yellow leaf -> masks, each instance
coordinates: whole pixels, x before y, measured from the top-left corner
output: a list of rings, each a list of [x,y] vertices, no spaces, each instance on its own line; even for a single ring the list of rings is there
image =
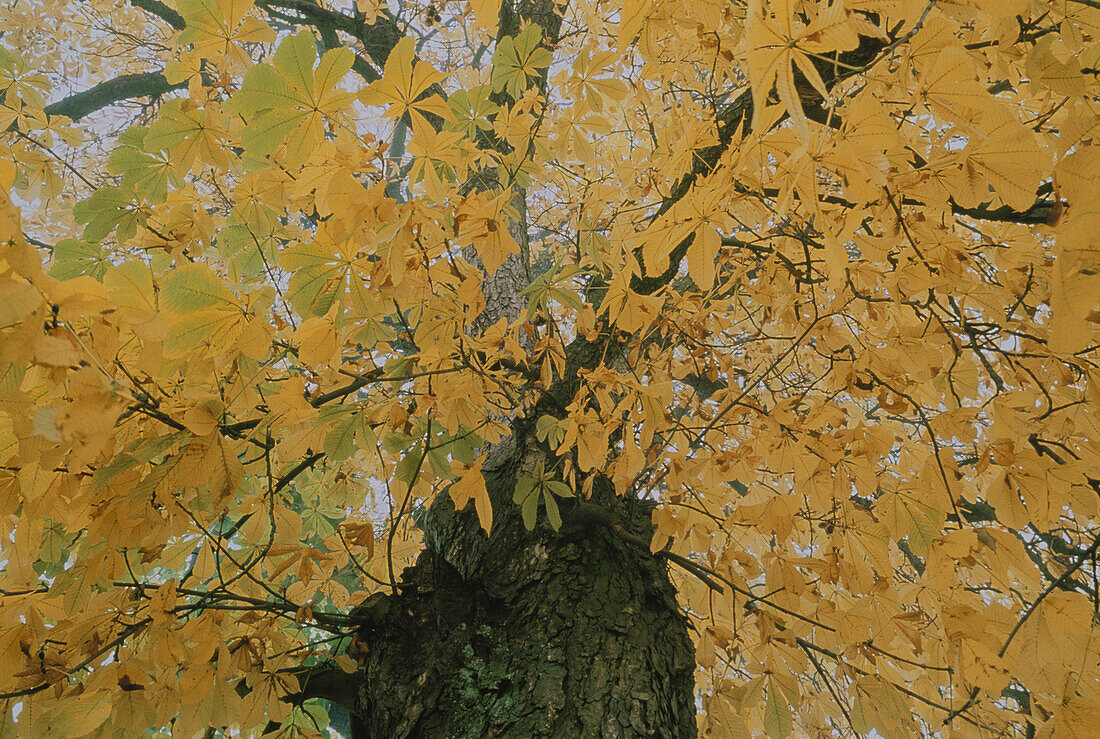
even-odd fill
[[[414,42],[411,36],[405,36],[391,51],[385,63],[383,78],[372,83],[360,94],[360,100],[367,105],[388,105],[386,116],[397,119],[412,111],[423,118],[423,112],[430,112],[450,120],[452,116],[450,110],[437,94],[423,100],[417,99],[431,87],[447,78],[424,61],[414,61],[415,55]]]
[[[58,367],[76,366],[81,360],[82,352],[71,336],[66,333],[59,332],[54,334],[41,336],[36,340],[34,347],[34,361],[45,366]]]
[[[1073,353],[1093,344],[1098,328],[1097,323],[1087,320],[1100,303],[1100,250],[1095,245],[1096,234],[1100,231],[1100,212],[1091,212],[1079,216],[1072,214],[1064,223],[1057,246],[1057,255],[1052,276],[1050,305],[1052,313],[1049,342],[1050,350],[1061,353]]]
[[[496,0],[470,0],[470,6],[473,11],[478,27],[488,32],[492,36],[496,35],[497,28],[499,21],[500,3]]]
[[[688,248],[687,257],[690,273],[694,282],[703,290],[709,290],[714,284],[716,273],[716,259],[721,247],[721,235],[711,226],[705,225],[695,232],[694,238]]]
[[[346,655],[340,654],[336,654],[332,656],[332,658],[340,669],[349,676],[357,673],[359,668],[358,664],[351,658]]]
[[[960,46],[954,44],[938,51],[923,71],[916,92],[919,100],[929,105],[934,111],[954,118],[987,108],[990,104],[991,96],[978,81],[974,63],[967,51]]]
[[[470,499],[474,500],[479,521],[484,531],[489,534],[492,524],[492,508],[482,471],[480,459],[467,468],[458,467],[461,472],[460,478],[449,486],[448,491],[456,510],[461,510],[465,508]]]
[[[305,320],[294,334],[294,339],[298,344],[298,359],[308,367],[322,367],[335,360],[339,350],[337,330],[333,322],[326,317],[312,317]]]
[[[0,329],[14,325],[35,312],[43,301],[41,294],[33,285],[0,278]]]
[[[630,3],[624,3],[620,13],[620,19],[617,37],[617,46],[620,53],[633,44],[635,40],[644,27],[649,14],[653,8],[653,0],[638,0]]]
[[[7,194],[10,184],[0,187],[0,243],[21,242],[23,238],[21,228],[21,215],[18,209],[11,201]],[[7,160],[3,160],[6,165]],[[5,174],[4,179],[8,179]]]
[[[1036,202],[1036,190],[1049,168],[1049,158],[1039,150],[1034,134],[1012,120],[1002,120],[992,125],[987,125],[983,137],[967,149],[969,160],[987,179],[1004,202],[1017,211],[1025,211]]]
[[[456,218],[456,227],[460,227],[463,239],[474,246],[482,260],[488,274],[493,275],[511,254],[519,254],[520,248],[510,231],[511,216],[508,211],[507,204],[509,193],[505,193],[488,201],[472,199],[463,204]]]
[[[184,484],[207,486],[211,492],[215,509],[220,508],[230,496],[236,492],[244,475],[244,467],[240,461],[231,441],[218,433],[203,437],[196,437],[187,448],[184,463],[181,467],[180,473]]]
[[[217,420],[206,407],[195,406],[187,409],[181,419],[184,425],[191,431],[199,436],[207,436],[213,433],[217,427]]]
[[[791,734],[793,724],[790,707],[772,682],[769,686],[768,695],[764,710],[763,724],[768,736],[783,739]]]
[[[577,419],[578,428],[577,439],[578,466],[583,472],[602,468],[608,452],[609,433],[598,419],[587,417],[581,417]]]
[[[868,732],[875,727],[889,736],[897,730],[911,727],[913,723],[912,714],[903,696],[897,688],[880,678],[873,676],[859,678],[855,685],[856,699],[852,715],[853,723],[858,732]]]
[[[274,31],[260,19],[246,16],[253,6],[253,0],[179,0],[177,7],[186,22],[186,28],[180,39],[182,43],[193,43],[198,55],[216,63],[226,63],[229,68],[239,72],[251,65],[251,58],[242,44],[251,43],[267,43],[274,39]]]

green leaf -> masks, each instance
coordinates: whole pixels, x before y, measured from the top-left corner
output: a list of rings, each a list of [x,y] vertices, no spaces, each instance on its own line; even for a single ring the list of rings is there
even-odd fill
[[[565,482],[554,480],[552,480],[545,483],[546,489],[552,494],[558,497],[574,497],[574,491]]]
[[[383,449],[391,454],[407,449],[417,440],[412,436],[397,432],[389,432],[382,440]]]
[[[122,472],[134,468],[143,462],[140,459],[127,453],[121,453],[109,464],[95,470],[92,476],[92,489],[96,491],[100,490],[115,477]]]
[[[97,242],[104,240],[117,226],[117,239],[121,242],[133,235],[138,225],[144,225],[146,219],[137,202],[134,193],[110,186],[99,189],[73,207],[73,216],[78,223],[86,224],[83,234],[84,241]]]
[[[521,513],[525,527],[529,530],[533,529],[536,521],[539,496],[535,489],[537,480],[527,475],[522,475],[517,482],[513,494],[513,501],[521,505]]]
[[[492,122],[488,119],[499,110],[498,106],[489,99],[493,88],[489,85],[480,85],[467,90],[458,90],[448,98],[447,102],[457,121],[447,125],[447,129],[461,131],[471,137],[476,135],[477,129],[486,130],[492,130]]]
[[[492,83],[495,91],[506,90],[513,99],[518,99],[528,85],[528,78],[536,78],[539,74],[539,70],[548,67],[552,61],[552,53],[541,45],[541,28],[534,23],[514,37],[506,37],[500,41],[493,57],[494,62]]]
[[[324,450],[330,461],[343,461],[349,458],[355,449],[355,433],[361,417],[354,413],[346,413],[338,420],[333,428],[326,437],[324,443]]]
[[[316,98],[313,68],[316,58],[316,40],[312,33],[305,29],[300,29],[297,34],[286,39],[279,46],[274,56],[274,66],[291,85],[300,93],[294,97],[296,101],[311,102]]]
[[[433,448],[428,453],[427,459],[435,475],[444,479],[452,478],[454,476],[450,468],[450,464],[447,455],[447,447],[441,448]]]
[[[565,432],[561,421],[553,416],[544,415],[539,417],[536,423],[536,435],[539,440],[549,444],[556,449],[560,444]]]
[[[99,244],[77,239],[66,239],[55,244],[53,251],[53,261],[50,271],[51,275],[60,280],[67,280],[82,275],[89,275],[98,280],[102,280],[105,273],[110,264],[107,255]]]
[[[283,267],[292,274],[289,284],[287,294],[293,306],[302,313],[310,313],[314,315],[324,315],[336,300],[345,293],[348,277],[347,265],[338,262],[339,257],[331,251],[321,251],[316,245],[300,244],[280,252],[279,258]]]
[[[181,266],[172,271],[165,281],[162,290],[164,306],[176,312],[185,313],[209,308],[224,309],[239,309],[233,296],[214,272],[204,264],[193,263]]]
[[[159,463],[163,457],[180,446],[185,446],[192,437],[190,432],[184,431],[169,433],[159,437],[143,439],[132,446],[134,456],[143,461]]]
[[[536,481],[535,479],[526,475],[522,475],[517,482],[514,490],[513,501],[517,503],[523,503],[533,494]]]
[[[793,722],[789,706],[781,696],[773,684],[769,690],[763,718],[764,729],[768,737],[783,739],[791,734],[793,727]]]
[[[301,124],[305,116],[301,111],[283,109],[264,111],[256,117],[244,131],[242,135],[242,142],[250,155],[261,158],[272,153],[295,128]]]
[[[550,299],[577,311],[581,310],[583,303],[574,289],[568,287],[566,283],[577,274],[584,272],[582,268],[572,265],[561,267],[557,261],[550,268],[536,278],[526,287],[520,291],[521,295],[528,296],[528,320],[532,319],[538,313],[547,311]]]
[[[231,277],[236,281],[245,283],[264,282],[268,279],[269,267],[278,263],[276,243],[268,231],[258,233],[244,224],[232,224],[218,230],[215,245],[221,255],[232,259],[229,263],[232,267]]]
[[[884,523],[896,539],[907,539],[911,549],[917,556],[922,556],[941,531],[946,518],[942,511],[921,501],[915,496],[904,492],[884,494],[876,506]]]
[[[452,457],[457,460],[466,464],[471,464],[474,460],[474,452],[484,443],[479,436],[460,426],[458,434],[449,448]]]
[[[110,173],[121,176],[121,184],[124,189],[139,193],[149,202],[158,203],[165,201],[169,176],[173,166],[164,153],[150,153],[145,150],[144,143],[148,129],[141,126],[136,126],[129,129],[119,137],[120,146],[110,154],[107,164]]]
[[[246,75],[240,91],[234,96],[233,101],[239,111],[252,117],[262,111],[292,106],[299,102],[298,98],[293,88],[284,77],[269,64],[260,64],[250,69]]]
[[[521,511],[522,519],[527,530],[533,530],[537,519],[538,497],[535,495],[530,495],[524,501],[521,507]]]
[[[41,571],[49,577],[55,577],[64,567],[69,557],[67,546],[69,542],[69,537],[64,525],[51,520],[43,527],[42,536],[39,552],[39,560],[37,564],[41,567]]]
[[[328,51],[322,56],[312,78],[316,81],[316,89],[313,100],[314,104],[322,102],[322,98],[337,85],[352,67],[354,60],[354,53],[346,47],[337,47]]]
[[[543,498],[546,509],[548,520],[555,531],[561,529],[562,521],[558,507],[553,495],[549,493],[547,488],[543,487],[544,493]]]
[[[421,458],[422,454],[420,450],[416,450],[403,456],[396,466],[395,473],[396,478],[400,481],[410,485],[418,475],[418,471],[422,466]]]
[[[182,100],[171,100],[162,104],[159,111],[160,117],[147,128],[141,148],[148,152],[169,152],[174,145],[184,140],[188,131],[184,124],[188,122],[182,110]]]
[[[317,726],[329,726],[330,720],[328,714],[323,704],[317,699],[311,699],[294,710],[283,724],[313,732]]]

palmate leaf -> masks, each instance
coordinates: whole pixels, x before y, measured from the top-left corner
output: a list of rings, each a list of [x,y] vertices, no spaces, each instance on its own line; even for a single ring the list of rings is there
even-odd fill
[[[196,263],[179,267],[171,272],[161,287],[161,303],[167,314],[169,331],[165,341],[165,353],[177,359],[203,348],[209,351],[222,352],[234,345],[249,322],[249,318],[240,302],[224,285],[218,276],[204,264]]]
[[[108,172],[122,176],[121,182],[122,188],[139,193],[150,203],[161,203],[166,198],[169,175],[175,170],[165,154],[158,152],[151,152],[144,147],[148,128],[141,126],[129,129],[119,136],[120,146],[113,151],[108,159]]]
[[[156,292],[151,269],[144,263],[133,261],[118,265],[106,272],[103,281],[112,299],[120,310],[129,311],[138,316],[147,317],[156,314]]]
[[[764,710],[763,725],[768,736],[783,739],[791,734],[793,725],[790,707],[780,693],[773,685],[769,691]]]
[[[385,116],[392,118],[399,118],[415,112],[414,123],[427,123],[424,114],[429,113],[447,120],[451,119],[450,109],[440,96],[434,95],[421,99],[425,92],[434,85],[441,83],[446,77],[429,64],[416,60],[414,42],[411,37],[404,37],[391,51],[385,63],[383,78],[372,83],[358,96],[365,105],[387,105]]]
[[[471,137],[475,135],[478,129],[487,131],[492,129],[492,123],[488,118],[497,112],[498,106],[489,99],[493,89],[491,85],[481,85],[467,89],[461,89],[456,91],[448,97],[447,103],[455,118],[455,122],[449,125]]]
[[[101,280],[110,265],[110,260],[101,246],[81,239],[66,239],[55,244],[50,274],[55,277],[62,280],[71,279],[85,273]]]
[[[528,530],[532,530],[535,525],[540,504],[545,506],[548,520],[555,530],[561,529],[562,521],[556,497],[573,497],[573,490],[564,482],[554,479],[552,471],[545,469],[544,463],[540,461],[535,466],[532,472],[520,476],[516,484],[512,501],[520,505],[522,521]]]
[[[518,99],[531,81],[539,76],[542,70],[547,68],[552,60],[551,51],[541,45],[541,33],[538,26],[531,24],[516,36],[506,37],[500,41],[494,54],[494,62],[492,84],[495,91],[505,90],[514,99]]]
[[[942,511],[921,501],[916,497],[907,493],[888,493],[880,501],[881,517],[895,539],[906,539],[912,551],[922,557],[940,532],[946,517]]]
[[[179,38],[181,43],[194,45],[196,51],[203,57],[217,64],[236,70],[242,70],[251,64],[251,59],[243,45],[250,43],[270,43],[275,37],[273,30],[259,18],[248,15],[253,7],[253,0],[179,0],[176,7],[187,23]]]
[[[270,64],[261,64],[251,68],[246,76],[241,89],[234,97],[234,101],[246,115],[254,115],[263,111],[282,108],[292,108],[307,101],[305,95],[301,96],[288,79]],[[296,36],[284,42],[284,46],[291,45]],[[311,66],[314,60],[310,60]]]
[[[795,0],[764,3],[760,0],[753,0],[748,7],[744,41],[754,105],[754,128],[759,126],[773,87],[803,140],[808,137],[808,123],[796,85],[794,76],[796,68],[822,98],[828,95],[824,82],[812,62],[810,54],[820,54],[837,49],[852,49],[858,45],[859,39],[840,3],[829,6],[822,4],[818,13],[808,25],[802,21],[799,3]]]
[[[86,224],[83,233],[84,240],[88,242],[97,242],[102,240],[117,228],[116,238],[120,241],[124,241],[133,236],[138,227],[146,223],[146,215],[141,206],[141,198],[131,190],[112,186],[108,186],[99,189],[73,207],[73,215],[78,223]]]
[[[319,316],[326,313],[336,301],[342,301],[349,287],[349,280],[362,279],[354,267],[343,260],[336,246],[319,238],[311,244],[303,244],[281,252],[279,258],[281,263],[291,274],[288,296],[294,306],[301,312]]]
[[[310,155],[324,137],[324,122],[329,119],[336,120],[353,100],[354,96],[339,90],[340,81],[351,67],[354,56],[347,48],[332,49],[324,54],[316,68],[316,43],[312,34],[302,31],[281,43],[271,64],[256,65],[249,70],[241,89],[234,97],[234,105],[251,120],[244,136],[245,147],[251,154],[263,158],[285,142],[288,160],[297,165]]]
[[[190,169],[196,161],[222,168],[228,166],[230,155],[227,132],[222,121],[222,113],[219,103],[209,100],[201,110],[180,101],[172,100],[165,103],[160,110],[160,117],[150,125],[143,141],[144,150],[151,152],[167,151],[175,174],[181,175]]]
[[[540,494],[536,488],[538,483],[536,478],[524,475],[520,477],[515,486],[513,497],[513,501],[519,504],[524,525],[529,530],[533,530],[536,520]]]

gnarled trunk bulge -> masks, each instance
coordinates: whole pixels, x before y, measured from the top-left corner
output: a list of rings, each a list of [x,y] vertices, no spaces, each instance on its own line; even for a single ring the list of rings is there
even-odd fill
[[[664,565],[639,544],[651,538],[650,503],[616,500],[599,484],[587,506],[599,505],[606,514],[591,522],[568,510],[560,533],[543,524],[528,533],[511,498],[519,454],[514,454],[505,464],[485,474],[498,516],[489,538],[480,529],[472,506],[458,514],[447,496],[440,496],[424,523],[429,545],[414,567],[405,570],[396,596],[379,598],[359,611],[364,655],[350,707],[356,737],[690,737],[696,734],[693,682],[694,653]]]

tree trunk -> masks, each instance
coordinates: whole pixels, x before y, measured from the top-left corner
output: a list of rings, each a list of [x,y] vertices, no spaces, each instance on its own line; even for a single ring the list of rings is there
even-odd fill
[[[568,510],[560,533],[541,521],[531,533],[525,530],[511,495],[523,453],[513,452],[503,464],[486,473],[496,520],[489,538],[479,529],[472,505],[457,514],[447,495],[440,496],[425,519],[427,547],[415,565],[404,572],[398,594],[378,597],[357,612],[363,617],[361,671],[347,679],[359,681],[350,708],[358,737],[692,737],[696,735],[692,646],[663,563],[642,546],[651,537],[651,502],[615,500],[608,485],[600,480],[584,510],[599,506],[603,514],[587,522]],[[529,448],[519,442],[512,449]]]
[[[562,507],[563,530],[554,532],[543,516],[532,532],[525,529],[512,495],[520,469],[529,469],[535,459],[553,460],[555,454],[535,443],[532,420],[545,412],[558,417],[577,391],[577,369],[595,367],[608,348],[577,338],[568,349],[565,377],[546,390],[540,409],[512,422],[512,437],[485,452],[485,477],[493,507],[492,534],[486,537],[471,506],[456,513],[448,495],[441,495],[420,520],[427,546],[415,565],[405,571],[394,595],[377,595],[353,612],[363,623],[358,632],[360,671],[342,680],[330,672],[310,686],[310,674],[302,675],[303,696],[330,697],[350,710],[355,738],[606,737],[695,737],[694,650],[663,561],[650,554],[652,502],[616,499],[607,480],[596,479],[590,499]],[[481,284],[487,306],[472,328],[475,335],[502,318],[513,324],[526,308],[520,290],[529,283],[524,193],[513,185],[518,218],[508,225],[521,250]],[[539,25],[548,48],[557,42],[562,20],[554,0],[518,0],[501,4],[498,38],[516,34],[523,20]],[[507,151],[505,142],[485,140],[486,147]],[[513,102],[499,91],[494,99],[504,106]],[[475,249],[464,256],[480,267]],[[487,186],[496,175],[489,171],[480,185]],[[536,83],[545,92],[545,72]]]

